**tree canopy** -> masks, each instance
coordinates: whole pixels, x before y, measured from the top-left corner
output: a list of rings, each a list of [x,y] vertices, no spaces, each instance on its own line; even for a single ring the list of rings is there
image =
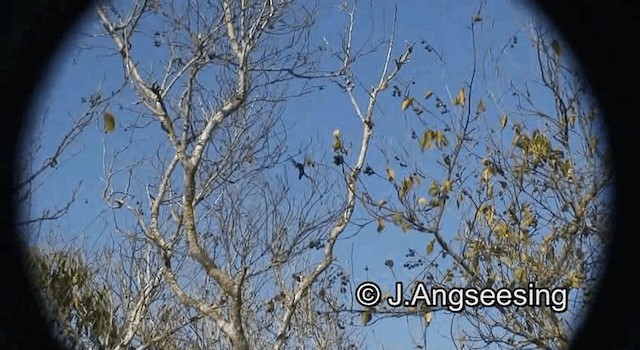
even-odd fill
[[[565,43],[537,16],[492,0],[464,6],[364,1],[329,3],[288,0],[197,1],[183,0],[138,0],[97,5],[77,41],[74,62],[67,68],[75,77],[87,73],[78,92],[54,91],[51,96],[81,96],[77,102],[51,103],[74,112],[42,108],[42,124],[34,125],[31,142],[26,142],[23,180],[18,187],[33,250],[34,281],[40,285],[61,338],[75,348],[134,349],[307,349],[387,348],[396,343],[403,348],[565,349],[582,310],[588,306],[608,238],[612,176],[598,108]],[[406,301],[435,289],[455,298],[434,304],[385,302],[400,292]],[[358,298],[364,282],[375,283],[381,302],[368,305]],[[480,291],[515,293],[522,290],[522,297],[487,304]],[[456,301],[466,295],[466,308]]]

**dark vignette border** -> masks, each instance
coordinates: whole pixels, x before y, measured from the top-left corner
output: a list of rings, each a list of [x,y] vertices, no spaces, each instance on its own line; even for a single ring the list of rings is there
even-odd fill
[[[585,318],[581,328],[572,341],[570,349],[577,350],[597,348],[612,349],[640,349],[640,276],[636,269],[640,246],[636,242],[640,229],[634,220],[639,183],[632,180],[637,177],[635,170],[635,154],[640,138],[638,134],[639,94],[638,68],[640,57],[634,50],[637,45],[640,20],[637,1],[593,0],[537,0],[535,5],[545,12],[570,43],[580,62],[596,96],[606,115],[610,145],[613,149],[616,178],[615,202],[616,210],[613,219],[615,226],[614,238],[609,256],[606,275],[602,278],[595,302]],[[16,148],[32,95],[58,45],[91,2],[82,0],[7,0],[2,3],[0,27],[3,53],[0,57],[0,84],[2,95],[0,126],[2,148],[0,166],[2,171],[0,217],[0,349],[60,349],[50,338],[48,327],[41,317],[35,292],[30,286],[23,269],[19,236],[14,226],[14,216],[17,211],[12,200],[13,166]]]

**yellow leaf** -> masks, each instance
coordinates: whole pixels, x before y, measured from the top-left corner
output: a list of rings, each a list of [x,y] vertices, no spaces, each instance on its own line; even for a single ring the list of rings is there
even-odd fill
[[[383,80],[379,87],[379,91],[383,91],[387,89],[388,85],[386,78],[384,81]]]
[[[340,135],[340,131],[339,129],[335,129],[333,133],[333,140],[332,147],[334,152],[337,152],[341,150],[342,148],[342,141]]]
[[[381,217],[377,217],[377,231],[378,233],[382,232],[385,227],[385,222],[383,218]]]
[[[557,56],[560,56],[562,52],[562,49],[558,41],[557,40],[553,40],[551,44],[551,46],[554,52]]]
[[[526,272],[524,268],[522,267],[518,267],[514,272],[514,278],[517,283],[523,283],[525,278],[525,274]]]
[[[275,305],[273,300],[269,300],[265,305],[265,310],[268,312],[272,312],[274,311]]]
[[[452,189],[452,181],[448,179],[449,180],[445,180],[442,187],[442,191],[443,193],[447,193],[451,191]]]
[[[574,175],[574,171],[570,163],[570,161],[567,161],[565,164],[567,181],[571,183],[572,181],[573,183]]]
[[[404,110],[405,110],[412,104],[413,100],[412,98],[404,98],[404,99],[401,105],[401,109]]]
[[[445,135],[442,131],[433,131],[435,140],[436,138],[437,143],[437,147],[440,149],[447,146],[448,144],[448,140]]]
[[[532,216],[531,212],[530,207],[528,204],[524,204],[523,206],[524,220],[525,225],[528,225],[531,220]]]
[[[423,135],[423,136],[420,141],[420,148],[423,152],[425,148],[429,150],[432,146],[432,141],[434,134],[433,130],[428,129]]]
[[[395,212],[393,215],[393,220],[394,224],[399,225],[402,223],[403,219],[403,213],[401,212]]]
[[[458,93],[453,103],[455,105],[459,105],[464,106],[465,104],[465,95],[464,88],[461,88]]]
[[[577,114],[572,113],[570,115],[569,113],[568,120],[569,126],[570,128],[574,128],[575,127],[576,115]]]
[[[532,212],[530,207],[529,204],[524,204],[523,207],[523,225],[526,227],[533,227],[537,226],[537,219]]]
[[[105,112],[103,117],[104,121],[104,127],[105,133],[109,133],[114,131],[115,130],[116,124],[115,117],[109,112]]]
[[[465,341],[466,343],[466,337],[465,335],[461,335],[457,340],[457,341],[459,344],[459,348],[461,348],[461,350],[464,346]]]
[[[551,152],[551,144],[549,140],[541,133],[535,132],[533,136],[533,154],[534,158],[542,159],[547,157]]]
[[[444,281],[446,283],[448,283],[452,281],[454,276],[453,272],[450,270],[448,270],[445,276]]]
[[[491,288],[495,282],[495,278],[494,274],[490,274],[487,278],[486,285],[485,283],[485,288]]]
[[[429,311],[424,313],[424,320],[426,324],[429,324],[431,322],[432,318],[432,312]]]
[[[480,211],[481,210],[486,220],[490,225],[493,223],[494,213],[493,207],[491,205],[487,205],[482,207],[481,207]]]
[[[582,280],[579,274],[571,272],[568,280],[570,287],[576,289],[580,287],[581,285]]]
[[[508,118],[507,120],[507,116],[506,114],[502,114],[500,118],[500,124],[503,130],[507,123]]]
[[[482,99],[480,99],[478,103],[476,114],[480,114],[484,112],[485,112],[486,108],[484,103]]]
[[[363,326],[365,326],[371,321],[372,317],[372,315],[371,311],[367,310],[366,310],[361,313],[361,322]]]
[[[429,255],[433,253],[435,240],[436,239],[432,240],[427,244],[426,250],[426,254]]]
[[[425,206],[427,203],[427,199],[423,197],[419,197],[418,200],[419,207],[420,206]]]
[[[429,194],[432,196],[437,196],[440,192],[440,187],[438,182],[437,181],[433,181],[429,189]]]
[[[493,227],[493,231],[497,234],[502,238],[508,238],[509,236],[510,231],[509,227],[506,223],[501,221]]]
[[[404,198],[410,190],[413,184],[413,180],[412,177],[407,177],[409,178],[406,178],[402,181],[399,192],[401,198]]]
[[[395,171],[389,167],[386,168],[387,176],[389,181],[392,182],[395,180]]]
[[[456,199],[456,203],[458,210],[463,199],[463,194],[461,193],[459,193]]]
[[[483,182],[487,182],[489,181],[492,174],[491,171],[491,167],[487,167],[483,170],[482,175],[482,180]]]
[[[593,136],[589,138],[588,145],[588,151],[589,155],[594,155],[597,150],[599,141],[597,137],[595,136]]]
[[[492,184],[488,184],[487,189],[487,197],[492,197],[493,195],[493,186]]]
[[[430,90],[426,90],[424,97],[425,95],[425,99],[429,99],[433,94],[434,93]]]

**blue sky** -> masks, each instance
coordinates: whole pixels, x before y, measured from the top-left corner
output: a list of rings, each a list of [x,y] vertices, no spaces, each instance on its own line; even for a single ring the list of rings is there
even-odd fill
[[[453,95],[469,79],[471,54],[469,25],[471,17],[478,11],[479,2],[438,0],[434,1],[404,0],[398,2],[398,23],[395,56],[399,53],[405,42],[425,40],[439,52],[444,62],[432,53],[420,52],[403,73],[403,77],[417,77],[416,94],[427,87],[441,96]],[[104,135],[101,124],[90,127],[73,148],[78,154],[66,164],[59,160],[60,165],[36,193],[34,210],[49,208],[70,196],[71,191],[82,181],[81,190],[68,215],[54,224],[53,229],[62,232],[64,236],[90,248],[108,241],[111,231],[111,220],[101,198],[102,186],[103,146],[112,151],[126,144],[133,134],[123,131],[121,125],[134,121],[135,114],[117,108],[115,103],[110,106],[118,115],[119,128],[115,133]],[[97,28],[93,18],[87,18],[61,49],[31,113],[37,118],[46,113],[45,132],[36,142],[42,142],[44,155],[64,133],[74,118],[87,107],[80,100],[90,95],[103,79],[103,92],[114,91],[123,77],[121,64],[117,56],[107,56],[104,50],[95,50],[78,53],[78,47],[88,42],[79,32],[94,32]],[[479,62],[484,63],[486,48],[492,47],[496,56],[500,49],[509,46],[513,37],[518,37],[518,44],[502,52],[501,61],[502,76],[535,79],[538,73],[530,58],[531,50],[527,29],[532,14],[517,2],[489,1],[482,10],[484,20],[478,27]],[[345,140],[358,144],[361,130],[352,108],[344,94],[326,84],[326,89],[287,104],[282,118],[293,126],[289,142],[293,150],[313,137],[325,140],[328,147],[332,131],[341,128]],[[394,259],[398,267],[408,247],[422,252],[431,238],[415,234],[406,234],[388,224],[383,234],[377,234],[374,227],[360,233],[356,238],[338,246],[337,253],[341,261],[351,267],[355,284],[368,279],[383,285],[390,285],[396,280],[383,265],[385,259]],[[377,130],[384,130],[384,139],[375,139],[373,147],[395,147],[410,140],[405,122],[411,116],[400,111],[396,100],[386,95],[375,118]],[[367,330],[371,339],[369,348],[400,349],[411,348],[408,330],[420,332],[420,320],[401,318],[382,320]],[[374,15],[368,16],[366,2],[361,1],[355,44],[362,44],[369,34],[374,42],[385,38],[391,24],[392,6],[376,2],[372,9]],[[339,18],[333,2],[324,2],[312,40],[322,46],[322,36],[338,48],[341,27],[335,24]],[[453,349],[446,315],[438,313],[426,331],[428,347],[432,349]],[[359,62],[356,72],[369,86],[377,81],[384,55],[381,49]],[[504,89],[504,81],[493,81],[490,87],[481,80],[479,91]],[[444,226],[454,232],[459,223],[455,217],[448,217]],[[135,147],[145,147],[148,135],[136,134]],[[156,61],[152,46],[142,49],[150,64]],[[370,156],[380,164],[385,163],[374,149]],[[286,169],[293,180],[293,169]],[[348,258],[354,249],[353,262]],[[370,269],[367,277],[365,266]]]

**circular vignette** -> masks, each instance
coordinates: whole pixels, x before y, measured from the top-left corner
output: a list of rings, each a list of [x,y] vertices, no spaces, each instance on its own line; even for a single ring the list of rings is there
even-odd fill
[[[624,205],[635,200],[638,184],[631,181],[635,174],[632,162],[625,162],[622,155],[626,149],[635,149],[638,145],[638,138],[634,133],[637,127],[638,104],[634,102],[637,85],[621,87],[621,82],[631,84],[622,77],[638,76],[638,57],[631,52],[638,7],[631,8],[630,3],[609,1],[575,0],[560,2],[549,0],[539,0],[534,2],[551,20],[570,43],[605,113],[610,145],[614,151],[614,167],[616,175],[615,200],[616,206],[614,238],[611,245],[605,275],[601,278],[599,292],[580,329],[571,342],[570,349],[589,349],[601,341],[607,348],[624,349],[638,348],[640,344],[640,299],[640,279],[628,277],[623,271],[634,266],[636,253],[635,232],[631,232],[634,205]],[[6,268],[0,269],[4,287],[0,290],[0,348],[17,349],[36,347],[48,349],[60,348],[50,339],[48,327],[39,315],[38,304],[23,270],[20,240],[13,223],[16,210],[11,193],[13,185],[12,166],[16,156],[16,150],[32,95],[58,46],[92,1],[54,0],[44,2],[35,0],[9,1],[3,12],[5,19],[2,29],[5,53],[0,57],[3,68],[0,72],[3,94],[11,103],[3,104],[2,130],[12,130],[3,138],[9,145],[2,154],[2,163],[9,180],[3,181],[3,208],[11,208],[11,213],[2,220],[2,234],[0,261]]]

